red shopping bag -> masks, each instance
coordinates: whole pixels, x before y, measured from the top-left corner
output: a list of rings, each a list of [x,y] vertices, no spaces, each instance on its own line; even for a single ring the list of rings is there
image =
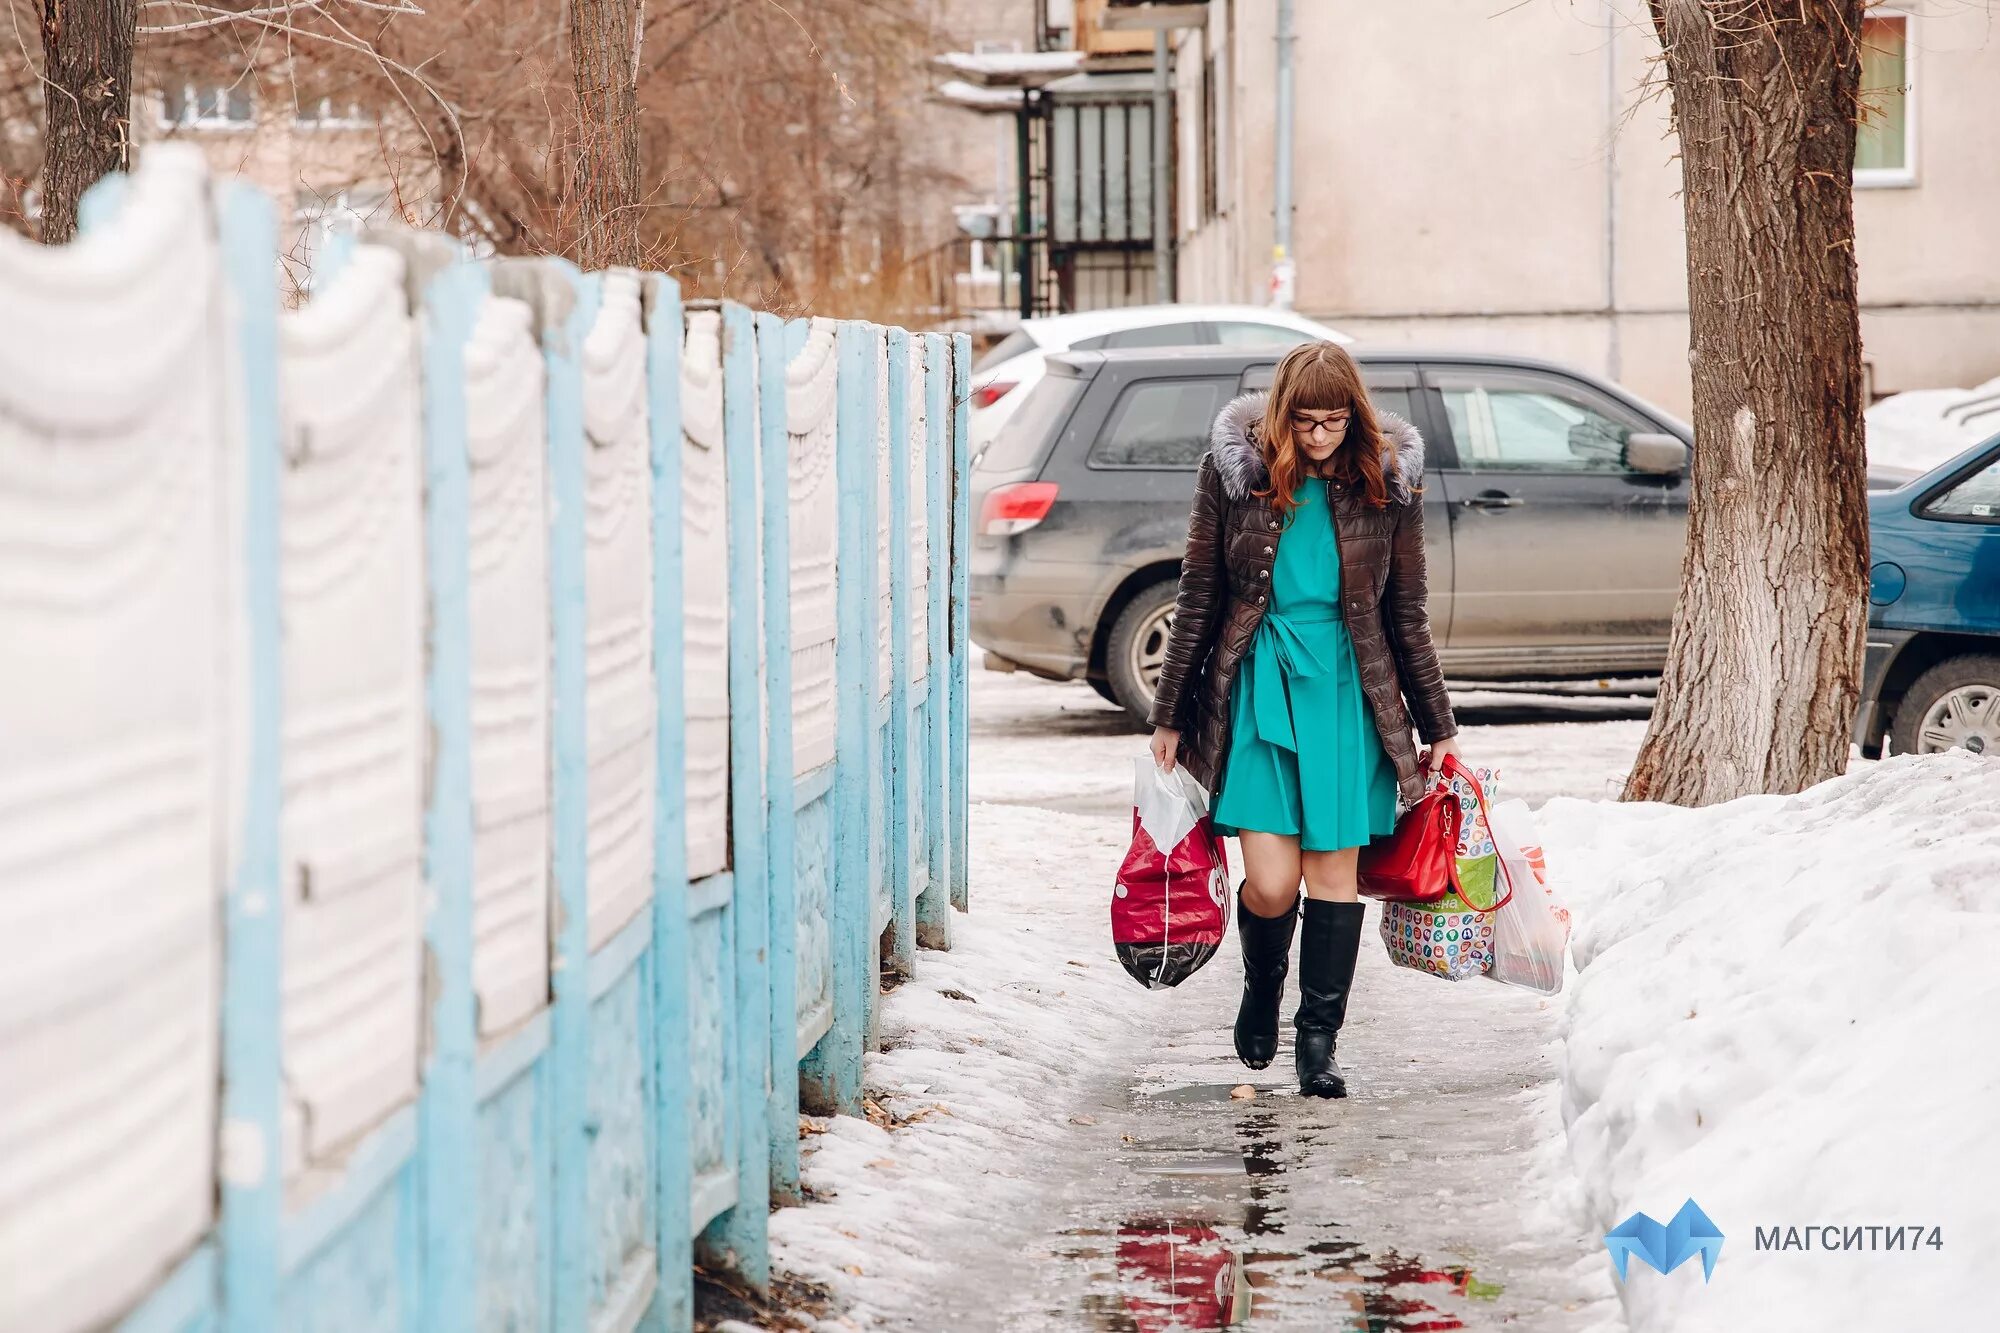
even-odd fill
[[[1148,756],[1135,761],[1135,791],[1132,841],[1117,876],[1111,907],[1112,938],[1119,961],[1133,978],[1152,989],[1178,985],[1213,957],[1225,935],[1228,882],[1225,853],[1207,815],[1207,794],[1181,767],[1164,774]]]

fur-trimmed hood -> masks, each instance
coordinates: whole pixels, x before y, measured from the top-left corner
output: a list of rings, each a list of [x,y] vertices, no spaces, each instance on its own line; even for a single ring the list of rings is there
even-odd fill
[[[1212,429],[1210,447],[1225,494],[1235,503],[1249,500],[1253,492],[1268,486],[1268,471],[1255,433],[1269,399],[1269,391],[1259,391],[1236,397],[1220,412]],[[1384,467],[1392,503],[1409,504],[1420,482],[1424,464],[1424,450],[1420,432],[1409,422],[1395,413],[1377,412],[1384,439],[1385,464],[1392,455],[1395,468]]]

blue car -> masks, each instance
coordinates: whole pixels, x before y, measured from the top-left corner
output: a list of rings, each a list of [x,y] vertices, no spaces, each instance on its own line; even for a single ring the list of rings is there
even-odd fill
[[[1869,633],[1855,740],[1870,759],[1889,753],[1923,753],[1956,748],[2000,756],[2000,436],[1995,436],[1897,490],[1869,495],[1872,556]]]

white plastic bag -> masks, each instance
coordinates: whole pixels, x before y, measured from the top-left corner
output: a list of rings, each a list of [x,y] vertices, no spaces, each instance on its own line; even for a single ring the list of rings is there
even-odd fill
[[[1489,811],[1489,821],[1502,873],[1513,894],[1495,914],[1494,956],[1488,974],[1497,981],[1551,995],[1562,989],[1571,918],[1550,883],[1536,825],[1524,801],[1505,802]]]
[[[1148,754],[1135,759],[1134,802],[1140,824],[1163,854],[1170,854],[1208,811],[1208,794],[1186,769],[1177,764],[1171,772],[1163,771]]]

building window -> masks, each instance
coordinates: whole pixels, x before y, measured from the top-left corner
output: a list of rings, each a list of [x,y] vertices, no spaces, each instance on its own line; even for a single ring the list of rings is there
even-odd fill
[[[295,124],[302,129],[325,130],[369,128],[373,122],[358,102],[333,97],[301,98],[294,115]]]
[[[251,127],[255,122],[255,107],[250,86],[245,80],[226,86],[207,86],[190,83],[164,88],[161,93],[161,125],[167,128],[239,129]]]
[[[1862,20],[1861,120],[1857,128],[1854,180],[1856,186],[1896,186],[1916,183],[1915,156],[1914,51],[1910,40],[1912,20],[1906,15],[1877,13]]]

